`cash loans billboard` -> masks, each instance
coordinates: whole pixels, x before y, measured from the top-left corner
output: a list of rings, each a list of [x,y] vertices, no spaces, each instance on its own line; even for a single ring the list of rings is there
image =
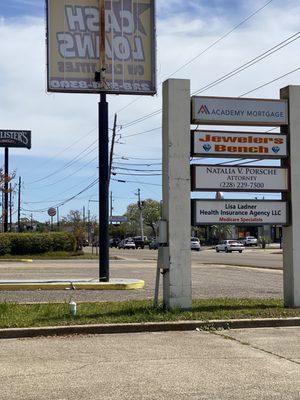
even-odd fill
[[[101,44],[99,20],[99,7],[101,0],[46,0],[47,18],[47,37],[48,79],[47,83],[48,91],[59,92],[98,93],[102,91],[119,94],[144,94],[153,95],[156,91],[155,64],[155,0],[111,0],[103,1],[105,9],[105,87],[95,80],[95,71],[100,70],[100,50]]]

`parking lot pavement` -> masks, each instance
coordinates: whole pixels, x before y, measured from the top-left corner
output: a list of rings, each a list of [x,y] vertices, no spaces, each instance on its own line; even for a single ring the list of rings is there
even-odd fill
[[[17,400],[77,400],[90,400],[94,399],[111,400],[129,399],[148,400],[174,399],[193,400],[203,399],[210,400],[246,400],[269,399],[300,400],[300,328],[262,328],[239,331],[150,333],[101,335],[97,336],[77,336],[65,338],[46,338],[15,340],[2,340],[0,348],[0,400],[12,399]],[[228,340],[227,335],[233,339]]]
[[[282,271],[275,270],[215,265],[205,265],[200,264],[193,264],[192,273],[193,298],[231,297],[281,298],[283,293]],[[109,290],[100,292],[89,290],[66,290],[10,291],[0,291],[0,302],[6,301],[13,302],[61,302],[73,300],[78,302],[83,301],[118,301],[153,298],[154,294],[156,263],[152,261],[127,261],[113,260],[111,264],[111,278],[117,278],[140,279],[146,282],[145,288],[137,290]],[[33,279],[55,280],[80,279],[95,279],[98,275],[98,261],[86,261],[78,262],[66,261],[36,261],[32,264],[12,263],[0,263],[0,280]]]

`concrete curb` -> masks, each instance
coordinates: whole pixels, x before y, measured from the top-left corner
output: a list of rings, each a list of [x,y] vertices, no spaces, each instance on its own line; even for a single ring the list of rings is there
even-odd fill
[[[115,279],[108,282],[83,282],[77,281],[53,282],[42,282],[44,281],[36,282],[0,282],[0,291],[19,291],[23,290],[27,291],[38,290],[85,290],[131,290],[140,289],[144,288],[145,284],[144,280],[124,279]]]
[[[16,262],[29,263],[33,263],[33,259],[25,259],[19,258],[17,259],[0,259],[0,263],[3,262],[13,262],[11,263]]]
[[[26,328],[20,328],[0,329],[0,339],[12,339],[57,336],[80,335],[103,334],[138,333],[147,332],[189,331],[198,329],[202,330],[217,329],[234,329],[255,328],[278,327],[289,327],[300,326],[300,317],[295,318],[273,319],[246,319],[238,320],[234,319],[230,320],[191,321],[185,321],[153,323],[112,324],[90,325],[80,325],[64,326],[48,327]]]

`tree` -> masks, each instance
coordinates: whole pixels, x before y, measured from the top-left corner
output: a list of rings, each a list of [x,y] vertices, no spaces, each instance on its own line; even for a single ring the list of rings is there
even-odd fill
[[[71,210],[67,216],[68,217],[63,217],[61,221],[61,226],[66,230],[71,232],[75,236],[77,245],[77,249],[82,249],[83,240],[85,239],[86,235],[86,229],[85,224],[82,218],[80,211],[76,210]]]
[[[157,223],[160,218],[160,211],[161,207],[160,202],[152,199],[148,199],[141,202],[141,208],[143,217],[144,225],[150,227],[154,237],[156,235]],[[128,218],[130,226],[135,232],[139,232],[140,210],[137,204],[133,203],[128,206],[125,214]]]
[[[227,225],[222,224],[218,225],[214,225],[211,227],[211,231],[214,237],[215,237],[219,240],[223,240],[227,239],[228,236],[231,235],[233,227],[232,225]]]

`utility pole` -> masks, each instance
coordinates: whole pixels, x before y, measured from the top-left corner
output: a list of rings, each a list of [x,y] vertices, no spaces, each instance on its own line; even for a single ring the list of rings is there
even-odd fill
[[[21,177],[19,177],[18,195],[18,231],[19,233],[21,229],[20,224],[20,218],[21,202]]]
[[[140,213],[140,229],[142,240],[144,240],[144,236],[143,223],[142,206],[141,200],[140,189],[138,189],[138,206]]]
[[[113,160],[113,156],[115,140],[116,133],[117,121],[117,114],[115,114],[114,118],[114,122],[112,138],[111,148],[110,155],[109,172],[109,182],[111,177],[112,164]]]

